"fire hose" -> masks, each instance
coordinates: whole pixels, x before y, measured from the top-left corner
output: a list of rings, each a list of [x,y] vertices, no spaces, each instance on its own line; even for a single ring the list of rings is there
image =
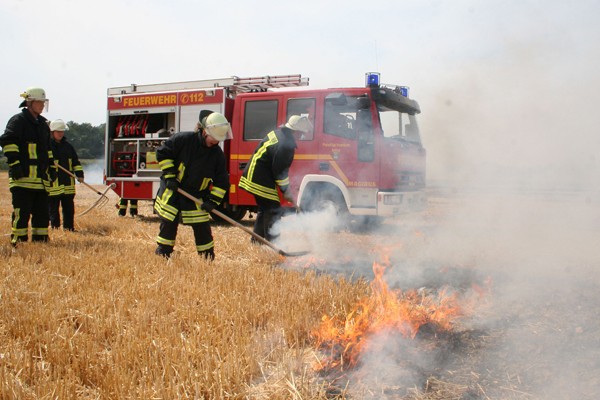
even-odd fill
[[[87,209],[78,215],[79,216],[85,215],[94,208],[101,204],[105,204],[109,200],[106,194],[108,190],[112,189],[117,186],[113,183],[106,188],[104,192],[100,192],[90,185],[84,182],[79,182],[100,196],[98,200],[97,200]],[[63,167],[59,163],[55,163],[56,166],[63,171],[73,178],[78,179],[78,177],[70,171]]]
[[[272,243],[256,233],[236,221],[218,210],[212,208],[211,212],[222,219],[228,222],[232,225],[243,230],[262,243],[268,246],[279,254],[284,256],[291,257],[301,256],[306,255],[310,251],[288,252],[284,251],[276,246]],[[178,188],[177,191],[184,196],[193,201],[198,205],[202,205],[203,201],[196,198],[180,188]]]

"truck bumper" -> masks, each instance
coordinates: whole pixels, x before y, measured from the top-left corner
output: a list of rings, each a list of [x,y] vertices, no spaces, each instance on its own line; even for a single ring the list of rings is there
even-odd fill
[[[427,202],[425,191],[413,191],[411,192],[378,192],[377,199],[377,215],[381,217],[388,217],[413,212],[422,211],[425,209]]]

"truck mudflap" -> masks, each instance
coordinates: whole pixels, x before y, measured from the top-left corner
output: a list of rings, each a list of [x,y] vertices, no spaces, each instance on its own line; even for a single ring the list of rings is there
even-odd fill
[[[414,212],[423,211],[427,204],[426,192],[421,191],[389,192],[379,191],[377,197],[377,216],[382,217],[389,217]]]

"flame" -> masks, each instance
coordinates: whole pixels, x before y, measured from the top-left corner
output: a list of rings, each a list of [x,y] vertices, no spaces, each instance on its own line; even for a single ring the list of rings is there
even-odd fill
[[[351,368],[358,364],[361,354],[367,350],[369,337],[380,332],[395,332],[407,338],[415,338],[421,327],[426,324],[434,325],[438,330],[451,330],[457,319],[464,315],[465,311],[459,304],[458,295],[446,286],[435,293],[429,293],[424,289],[405,291],[391,290],[382,278],[389,263],[387,256],[384,263],[373,263],[373,269],[375,276],[371,284],[371,295],[360,300],[352,311],[346,317],[323,316],[320,325],[312,334],[318,349],[322,350],[325,355],[324,360],[320,360],[315,370],[325,370]]]

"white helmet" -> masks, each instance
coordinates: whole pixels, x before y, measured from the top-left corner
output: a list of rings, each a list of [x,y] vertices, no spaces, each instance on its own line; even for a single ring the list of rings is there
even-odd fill
[[[52,132],[57,131],[61,131],[63,132],[69,130],[69,128],[64,121],[60,119],[57,119],[50,122],[50,131]]]
[[[307,116],[292,115],[284,126],[285,127],[292,130],[307,133],[312,132],[313,127]]]
[[[39,87],[31,87],[26,89],[26,91],[20,94],[20,97],[23,97],[25,100],[21,103],[19,107],[24,107],[27,105],[27,101],[43,101],[47,104],[49,100],[46,96],[45,90]]]
[[[208,135],[220,142],[232,138],[231,128],[229,123],[225,117],[221,114],[216,112],[212,112],[201,121],[202,126]]]

